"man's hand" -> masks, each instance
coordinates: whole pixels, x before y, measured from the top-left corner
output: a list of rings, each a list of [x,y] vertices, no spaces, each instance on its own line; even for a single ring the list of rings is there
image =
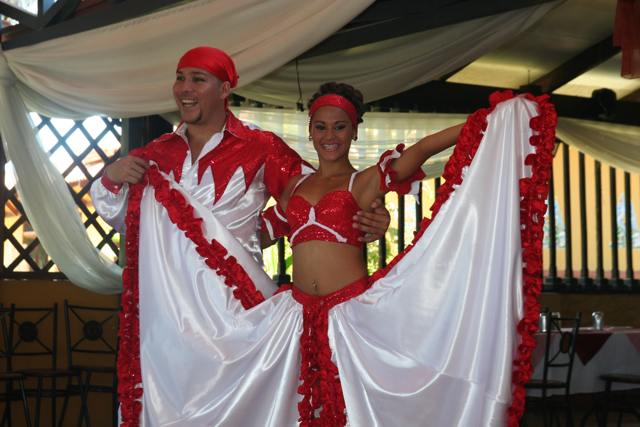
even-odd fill
[[[278,238],[274,239],[271,239],[271,237],[268,231],[262,231],[261,234],[261,250],[264,250],[278,242]]]
[[[141,158],[129,155],[108,166],[105,172],[108,179],[118,184],[126,183],[137,184],[142,178],[145,172],[150,166],[148,162]]]
[[[353,227],[368,234],[368,236],[358,238],[359,242],[370,243],[383,237],[389,227],[390,221],[390,213],[383,204],[381,199],[377,198],[371,205],[375,212],[371,213],[361,211],[357,212],[357,215],[353,217],[354,222]]]

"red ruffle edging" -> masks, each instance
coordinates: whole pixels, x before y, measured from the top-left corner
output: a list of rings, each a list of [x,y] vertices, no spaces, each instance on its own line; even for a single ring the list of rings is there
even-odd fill
[[[140,399],[143,393],[141,382],[140,361],[138,294],[138,256],[140,205],[143,190],[148,180],[155,190],[155,197],[167,210],[170,220],[181,230],[185,232],[185,236],[195,243],[197,252],[205,258],[205,263],[219,275],[224,277],[224,283],[230,287],[236,286],[233,293],[246,310],[264,301],[264,297],[235,258],[229,255],[225,248],[214,239],[209,243],[203,235],[201,224],[203,219],[195,217],[193,206],[189,205],[183,195],[177,189],[171,189],[170,184],[159,172],[157,166],[153,165],[147,172],[142,182],[132,187],[129,196],[126,222],[127,230],[127,266],[123,273],[124,291],[122,295],[123,310],[120,315],[120,348],[118,357],[117,368],[119,382],[118,391],[120,395],[122,426],[127,427],[139,426],[140,413],[142,406]]]

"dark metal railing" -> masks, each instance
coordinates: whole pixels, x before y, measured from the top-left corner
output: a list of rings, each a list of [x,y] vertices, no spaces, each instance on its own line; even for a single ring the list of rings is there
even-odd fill
[[[617,210],[618,187],[617,182],[617,170],[609,165],[609,182],[608,193],[603,196],[602,173],[602,166],[599,161],[593,160],[594,170],[593,177],[587,177],[586,168],[587,157],[582,153],[578,153],[578,199],[572,197],[571,190],[576,187],[573,181],[570,166],[570,147],[562,142],[562,162],[555,160],[553,168],[562,167],[562,174],[553,174],[550,181],[548,221],[549,236],[548,259],[548,268],[545,273],[543,290],[549,292],[581,293],[640,293],[638,280],[634,279],[633,258],[633,224],[631,188],[631,173],[624,172],[624,239],[626,267],[624,273],[626,277],[622,280],[619,267],[620,257],[618,237],[619,228]],[[556,200],[554,176],[561,175],[563,180],[563,213],[565,237],[564,259],[565,265],[563,277],[558,274],[557,263],[558,242],[556,238],[558,220],[554,206]],[[610,236],[609,261],[605,264],[604,231],[606,226],[603,218],[608,198],[610,222],[609,223]],[[589,179],[593,179],[593,194],[595,202],[595,211],[587,212],[587,184]],[[579,245],[581,267],[578,271],[573,268],[573,244]],[[579,206],[579,220],[574,223],[571,210],[576,201]],[[591,220],[595,225],[595,240],[589,240],[588,224]],[[595,270],[590,270],[589,253],[595,253]],[[571,230],[576,227],[580,228],[579,239],[574,241]]]

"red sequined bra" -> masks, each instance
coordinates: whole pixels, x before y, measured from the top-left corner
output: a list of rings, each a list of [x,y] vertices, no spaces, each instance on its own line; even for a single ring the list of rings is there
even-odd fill
[[[305,175],[297,184],[293,191],[287,206],[286,218],[290,227],[290,241],[291,247],[306,241],[317,240],[350,244],[363,249],[364,244],[358,241],[358,237],[363,237],[365,233],[352,227],[353,216],[361,210],[351,192],[356,172],[351,175],[348,189],[332,191],[323,196],[317,204],[313,206],[301,196],[295,194],[297,187],[311,175]]]
[[[289,236],[293,246],[304,241],[318,240],[347,243],[363,248],[363,244],[356,239],[364,234],[353,228],[351,219],[360,209],[351,192],[355,173],[351,177],[348,190],[339,190],[328,193],[315,206],[311,206],[305,199],[292,193],[288,206],[286,215],[277,204],[264,211],[261,216],[261,231],[267,231],[272,239]],[[393,150],[389,150],[383,153],[377,166],[380,174],[380,191],[394,191],[400,196],[407,194],[417,195],[420,187],[420,181],[426,176],[420,168],[413,175],[403,181],[396,181],[397,174],[389,165],[394,159],[399,158],[404,148],[404,144],[400,144]],[[309,176],[307,175],[297,183],[296,188]]]

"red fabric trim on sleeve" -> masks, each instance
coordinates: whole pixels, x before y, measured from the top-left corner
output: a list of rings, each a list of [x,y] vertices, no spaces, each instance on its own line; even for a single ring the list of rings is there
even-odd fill
[[[393,150],[388,150],[383,153],[377,165],[380,175],[380,191],[395,191],[399,197],[411,193],[412,183],[423,180],[426,176],[426,175],[420,168],[408,178],[401,182],[397,181],[397,172],[393,170],[390,166],[391,161],[396,158],[400,157],[400,153],[402,153],[404,149],[404,144],[400,144]]]
[[[106,171],[107,167],[103,173],[101,180],[101,183],[105,188],[106,189],[112,193],[117,194],[122,187],[123,184],[119,184],[115,182],[108,178]]]

